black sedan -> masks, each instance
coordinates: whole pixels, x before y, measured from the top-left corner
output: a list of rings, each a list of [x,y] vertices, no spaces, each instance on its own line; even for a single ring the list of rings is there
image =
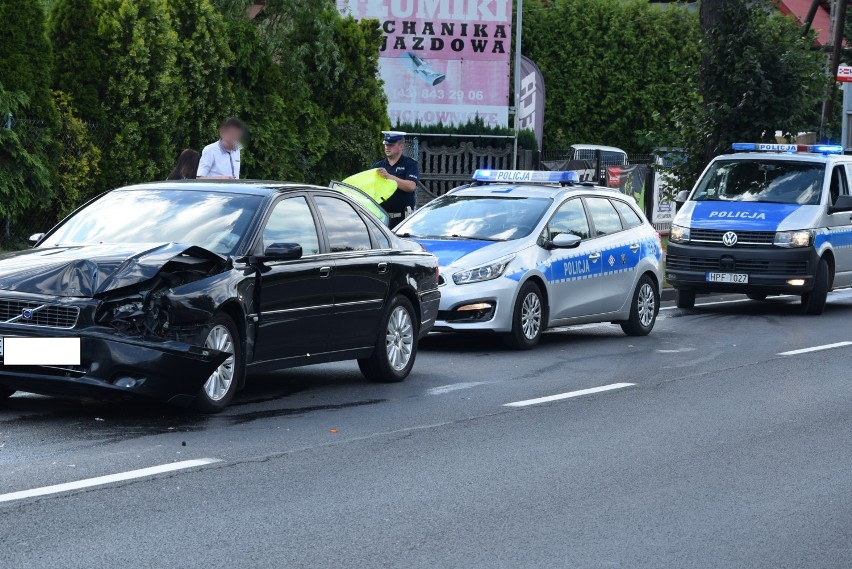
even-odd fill
[[[18,390],[46,394],[83,395],[140,395],[196,407],[202,413],[223,409],[245,383],[245,373],[356,358],[365,377],[378,382],[401,382],[413,368],[419,339],[432,328],[439,305],[437,260],[416,244],[398,238],[346,194],[326,188],[281,183],[197,181],[144,184],[113,190],[85,205],[45,235],[33,236],[34,249],[0,255],[0,399]]]

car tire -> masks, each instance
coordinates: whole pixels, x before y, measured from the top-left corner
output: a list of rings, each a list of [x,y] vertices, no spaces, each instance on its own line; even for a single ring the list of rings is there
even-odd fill
[[[649,334],[653,328],[659,311],[660,298],[658,290],[653,281],[648,275],[643,275],[639,280],[632,296],[630,312],[628,320],[620,323],[623,332],[630,336],[644,336]]]
[[[823,258],[819,261],[815,276],[813,290],[801,296],[803,311],[805,315],[819,315],[823,313],[826,304],[830,278],[828,262]]]
[[[228,315],[219,313],[215,316],[200,336],[200,344],[206,347],[231,352],[233,356],[221,364],[200,389],[195,399],[194,408],[197,412],[208,414],[217,413],[229,405],[243,381],[245,373],[245,364],[241,338],[233,321]]]
[[[694,290],[682,289],[676,289],[676,304],[677,308],[684,309],[690,309],[694,308],[696,295]]]
[[[526,350],[534,348],[539,342],[546,325],[544,319],[545,313],[543,297],[540,287],[534,282],[528,281],[521,287],[513,310],[512,329],[503,339],[506,346],[516,350]]]
[[[747,294],[747,298],[754,301],[764,301],[766,300],[768,295],[766,294],[757,294],[753,293],[751,294]]]
[[[382,320],[374,350],[370,357],[357,360],[359,367],[363,375],[370,381],[381,383],[395,383],[403,381],[411,372],[416,358],[418,340],[419,324],[416,312],[410,300],[402,295],[397,295],[391,301]]]
[[[10,397],[17,391],[15,390],[3,385],[0,385],[0,400],[8,399]]]

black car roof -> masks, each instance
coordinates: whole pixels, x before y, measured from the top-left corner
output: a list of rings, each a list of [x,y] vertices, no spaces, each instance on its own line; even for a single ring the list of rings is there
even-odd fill
[[[283,192],[310,189],[320,190],[328,188],[308,184],[276,181],[250,180],[170,180],[131,185],[118,188],[115,190],[154,190],[158,189],[179,190],[200,190],[210,192],[247,194],[249,195],[268,196]]]

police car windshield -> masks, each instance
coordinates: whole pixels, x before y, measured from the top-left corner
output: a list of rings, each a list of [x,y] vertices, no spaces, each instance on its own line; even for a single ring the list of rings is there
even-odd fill
[[[436,200],[420,210],[397,228],[397,233],[404,237],[442,239],[468,239],[494,241],[507,241],[528,236],[534,229],[553,201],[548,198],[531,198],[464,196],[447,195]]]
[[[232,254],[247,229],[252,218],[263,200],[261,196],[187,190],[130,190],[110,192],[76,213],[42,243],[41,247],[100,244],[157,243],[172,242],[198,246],[223,255]]]
[[[721,160],[714,163],[700,182],[693,199],[697,201],[729,201],[775,203],[807,205],[819,204],[822,190],[825,167],[825,163],[801,161],[756,158],[747,160]]]

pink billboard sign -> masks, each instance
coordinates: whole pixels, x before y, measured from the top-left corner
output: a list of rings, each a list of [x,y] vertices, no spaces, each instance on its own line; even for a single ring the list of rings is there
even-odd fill
[[[357,19],[377,19],[385,35],[380,55],[380,70],[389,102],[389,112],[392,124],[416,122],[423,124],[463,124],[480,116],[490,126],[508,126],[512,5],[510,0],[336,0],[340,11]]]

